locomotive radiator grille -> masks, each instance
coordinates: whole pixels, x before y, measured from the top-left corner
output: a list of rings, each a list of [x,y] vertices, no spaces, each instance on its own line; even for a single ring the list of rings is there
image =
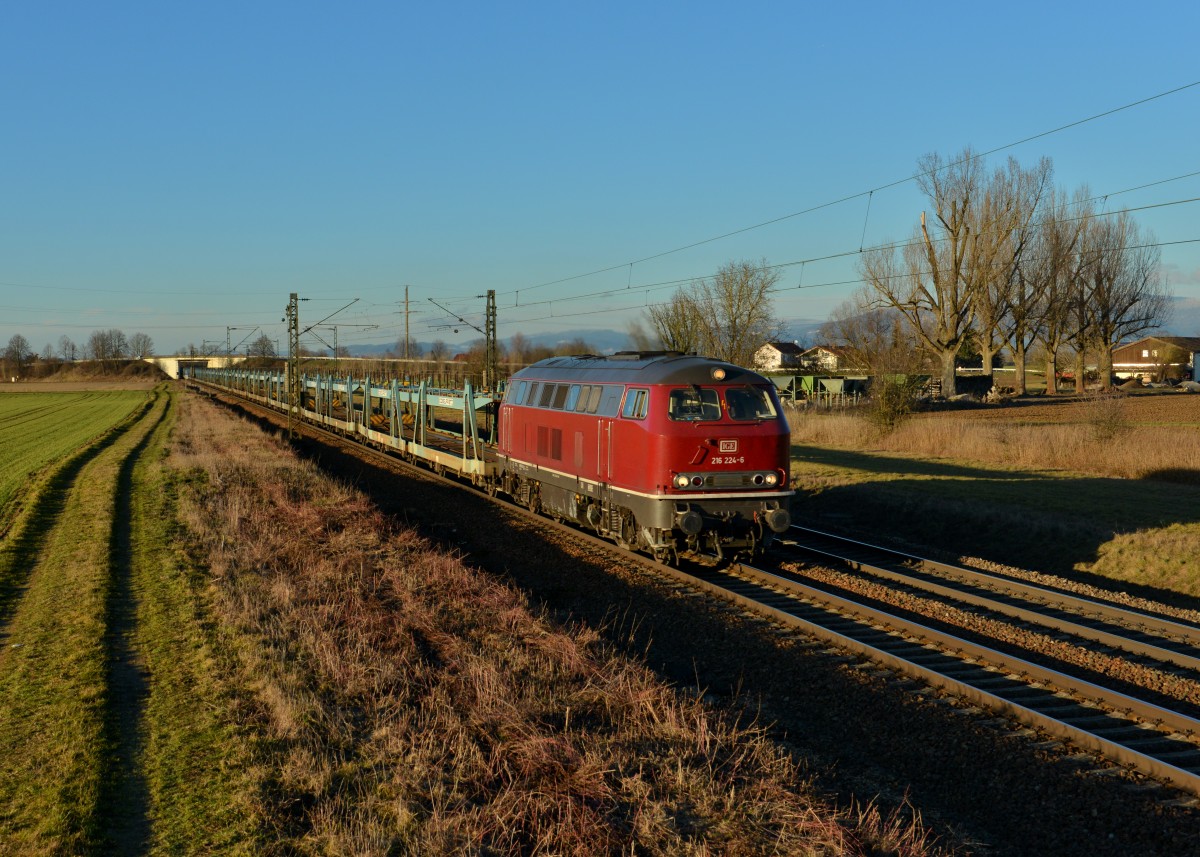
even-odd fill
[[[754,485],[752,481],[753,474],[747,473],[719,473],[709,475],[705,477],[705,488],[726,488],[759,487]]]

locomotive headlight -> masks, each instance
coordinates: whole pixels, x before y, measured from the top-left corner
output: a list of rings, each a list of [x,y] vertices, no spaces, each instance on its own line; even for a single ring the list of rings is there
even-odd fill
[[[726,376],[726,372],[723,368],[719,367],[714,367],[711,371],[711,375],[714,380],[719,381],[724,380]]]
[[[768,473],[765,477],[765,484],[770,487],[775,486],[778,482],[778,475],[775,473]]]
[[[674,483],[676,487],[682,489],[687,488],[690,483],[690,478],[685,474],[680,474],[673,479]]]

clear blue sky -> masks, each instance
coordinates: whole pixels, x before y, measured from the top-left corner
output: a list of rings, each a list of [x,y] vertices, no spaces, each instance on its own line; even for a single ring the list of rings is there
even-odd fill
[[[332,320],[380,329],[343,328],[340,342],[389,342],[401,335],[403,286],[410,283],[412,337],[465,343],[475,332],[430,329],[446,316],[427,300],[432,297],[481,324],[484,290],[500,292],[500,336],[586,327],[620,329],[671,290],[646,286],[704,276],[731,259],[798,262],[908,235],[924,202],[910,181],[863,197],[658,258],[646,258],[911,177],[922,153],[991,150],[1200,80],[1200,6],[1193,3],[594,3],[48,2],[7,4],[0,25],[0,346],[21,332],[36,350],[66,334],[81,344],[95,328],[150,333],[159,353],[230,336],[235,343],[255,326],[286,341],[282,319],[289,292],[301,293],[301,323],[310,324],[357,297],[359,302]],[[1058,184],[1107,194],[1200,171],[1200,85],[1003,151],[988,160],[1053,158]],[[823,319],[853,289],[853,257],[803,265],[804,287],[779,296],[775,311],[785,318]],[[1200,202],[1141,211],[1137,220],[1164,242],[1200,239]],[[1176,295],[1200,303],[1200,242],[1163,247],[1163,266]],[[1107,206],[1143,206],[1200,197],[1200,175],[1110,197]],[[783,269],[782,285],[800,284],[801,265]]]

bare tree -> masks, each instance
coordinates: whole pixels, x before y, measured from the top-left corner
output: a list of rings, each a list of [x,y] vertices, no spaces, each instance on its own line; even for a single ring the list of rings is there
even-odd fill
[[[853,363],[866,368],[871,375],[906,374],[927,374],[928,360],[921,343],[914,335],[903,314],[891,307],[880,307],[872,289],[864,286],[832,311],[828,320],[820,329],[820,335],[824,341],[846,348]]]
[[[441,340],[435,340],[430,347],[428,356],[430,360],[437,362],[445,361],[449,354],[449,349],[447,344]]]
[[[646,331],[641,322],[635,319],[629,322],[626,329],[631,348],[637,351],[655,351],[663,348],[662,344],[655,335]]]
[[[58,354],[63,361],[72,362],[78,359],[78,347],[67,335],[61,335],[58,344]]]
[[[89,338],[86,348],[88,355],[94,360],[107,360],[123,358],[128,352],[128,343],[123,332],[117,329],[112,329],[105,331],[93,331]]]
[[[13,366],[18,374],[22,372],[34,354],[28,340],[21,334],[12,334],[3,353],[5,361]]]
[[[154,348],[152,338],[145,333],[137,332],[130,337],[128,343],[129,355],[137,359],[153,356],[154,352]]]
[[[1085,276],[1092,322],[1091,343],[1098,351],[1100,382],[1106,388],[1112,384],[1112,351],[1124,338],[1163,325],[1169,310],[1169,300],[1159,268],[1160,252],[1149,233],[1144,236],[1129,214],[1122,212],[1114,216],[1094,219],[1089,228]]]
[[[531,351],[532,345],[526,336],[522,333],[518,332],[513,335],[508,341],[508,358],[510,362],[517,364],[528,365]]]
[[[782,336],[782,326],[773,313],[771,293],[780,276],[763,260],[757,264],[746,261],[731,262],[721,267],[713,277],[702,282],[698,290],[698,301],[704,312],[704,318],[708,323],[709,352],[715,357],[742,366],[752,366],[755,353],[764,343]]]
[[[927,381],[927,353],[904,315],[894,307],[880,307],[873,289],[865,287],[835,309],[821,329],[822,337],[849,350],[852,361],[866,368],[871,377],[870,417],[882,428],[893,428],[910,412]]]
[[[272,358],[276,356],[276,350],[274,341],[264,333],[247,345],[247,357]]]
[[[693,353],[699,351],[703,340],[701,311],[696,301],[688,289],[680,288],[667,303],[650,305],[648,312],[649,321],[657,338],[665,349],[688,353]]]
[[[1081,188],[1070,203],[1065,191],[1052,191],[1040,209],[1025,252],[1018,257],[1011,273],[1012,284],[1008,312],[1002,323],[1004,337],[1012,352],[1015,365],[1015,388],[1018,395],[1027,392],[1026,377],[1027,359],[1036,340],[1042,340],[1046,350],[1046,392],[1056,392],[1056,367],[1057,353],[1064,340],[1068,315],[1065,311],[1064,297],[1072,268],[1077,264],[1081,224],[1085,223],[1091,210],[1086,188]]]
[[[1052,173],[1051,162],[1044,157],[1034,169],[1025,170],[1011,157],[1005,167],[997,169],[983,187],[971,232],[967,270],[968,280],[967,288],[974,308],[976,334],[984,375],[991,377],[995,357],[1006,341],[1004,329],[1015,299],[1015,273],[1033,238],[1035,231],[1035,215]]]
[[[420,343],[410,338],[406,341],[404,337],[400,337],[396,344],[394,351],[395,356],[402,358],[413,359],[418,359],[423,356],[424,350]]]
[[[955,359],[970,330],[975,315],[971,289],[975,280],[970,269],[971,237],[982,186],[982,170],[978,159],[968,147],[950,164],[934,152],[919,159],[917,182],[934,206],[932,233],[922,212],[920,227],[913,232],[913,239],[902,248],[903,264],[897,264],[895,248],[887,247],[865,253],[859,267],[866,283],[876,291],[878,305],[893,308],[901,313],[939,364],[943,395],[950,396],[956,393]]]
[[[1070,345],[1076,353],[1076,387],[1081,393],[1084,388],[1083,355],[1091,325],[1083,273],[1086,266],[1085,236],[1095,211],[1087,187],[1083,186],[1076,191],[1069,212],[1065,207],[1055,211],[1042,229],[1054,229],[1058,233],[1053,238],[1057,245],[1050,250],[1058,257],[1053,269],[1048,272],[1038,320],[1040,329],[1039,337],[1046,351],[1046,389],[1051,395],[1058,392],[1057,374],[1058,356],[1063,348]]]
[[[670,302],[649,307],[650,324],[665,348],[686,353],[697,352],[743,366],[752,366],[755,351],[765,342],[781,335],[781,325],[774,316],[770,294],[780,275],[764,262],[757,263],[745,261],[730,262],[720,268],[713,277],[697,281],[675,293]]]

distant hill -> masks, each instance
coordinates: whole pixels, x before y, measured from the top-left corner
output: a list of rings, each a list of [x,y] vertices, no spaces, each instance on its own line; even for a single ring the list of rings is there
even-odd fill
[[[1163,334],[1175,336],[1187,336],[1191,337],[1200,336],[1200,298],[1172,298],[1173,311],[1170,321],[1161,329]]]
[[[610,353],[631,348],[629,337],[625,332],[611,330],[573,329],[547,333],[525,334],[526,341],[532,345],[553,347],[559,344],[582,340],[599,353]],[[395,343],[357,345],[348,347],[352,357],[381,357],[395,348]],[[461,343],[449,344],[450,352],[466,351],[470,343]],[[425,352],[430,348],[432,341],[421,341],[417,343]],[[508,339],[501,339],[502,344],[507,344]]]
[[[608,329],[569,329],[560,331],[524,335],[531,345],[553,347],[561,343],[582,340],[598,353],[608,354],[633,348],[627,332]],[[1200,298],[1172,298],[1173,312],[1170,321],[1158,332],[1165,335],[1184,336],[1200,336]],[[826,321],[806,318],[784,319],[784,330],[781,340],[796,342],[802,346],[809,347],[820,344],[819,330]],[[396,347],[395,343],[350,346],[350,355],[358,357],[382,357]],[[465,351],[468,346],[465,342],[449,346],[452,352]],[[427,351],[432,342],[419,342],[420,346]]]
[[[627,332],[608,329],[569,329],[560,331],[534,334],[524,334],[527,342],[533,345],[551,347],[581,339],[598,354],[609,354],[634,348]],[[786,319],[783,337],[784,341],[796,341],[803,345],[816,344],[817,332],[824,322],[810,319]],[[348,348],[352,357],[381,357],[395,348],[395,343],[354,345]],[[464,351],[469,346],[465,343],[450,345],[451,351]],[[425,352],[429,349],[431,342],[422,342],[417,343]],[[507,344],[508,339],[501,339],[502,343]]]

